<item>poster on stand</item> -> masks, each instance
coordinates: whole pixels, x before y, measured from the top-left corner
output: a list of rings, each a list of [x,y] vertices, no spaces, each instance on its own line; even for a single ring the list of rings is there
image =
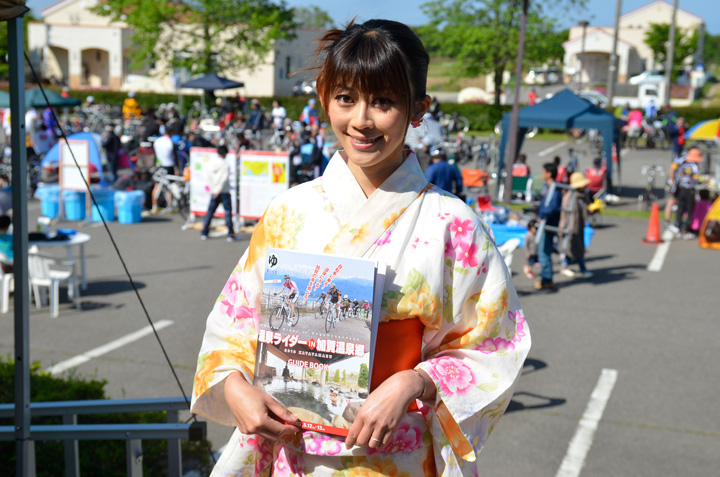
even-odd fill
[[[240,217],[247,219],[259,219],[274,198],[289,188],[289,158],[287,152],[243,151],[240,154]]]
[[[218,157],[216,148],[202,148],[194,147],[190,149],[190,157],[189,161],[191,174],[190,177],[190,209],[192,214],[200,216],[204,216],[207,212],[211,199],[210,191],[205,174],[205,165],[209,161]],[[237,198],[238,200],[237,179],[237,157],[235,151],[230,151],[225,158],[228,164],[231,188],[231,195],[232,213],[234,217],[238,215]],[[225,213],[222,203],[216,211],[214,217],[223,217]]]
[[[86,191],[87,187],[86,180],[90,181],[90,166],[89,143],[85,140],[77,140],[69,139],[60,143],[59,158],[59,184],[61,189],[66,190]]]

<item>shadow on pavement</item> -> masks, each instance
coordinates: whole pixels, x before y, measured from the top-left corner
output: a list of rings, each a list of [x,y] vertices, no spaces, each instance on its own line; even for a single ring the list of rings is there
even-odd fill
[[[83,290],[81,295],[83,298],[89,296],[104,296],[131,291],[132,287],[127,280],[107,280],[105,281],[96,281],[88,282],[88,286],[87,290]],[[135,281],[135,285],[139,289],[145,288],[147,286],[142,282]]]
[[[558,406],[565,404],[567,400],[562,398],[553,398],[544,396],[534,393],[523,391],[519,391],[514,393],[513,397],[508,406],[506,412],[526,410],[540,409]],[[524,364],[522,375],[524,376],[546,368],[548,366],[546,362],[537,359],[527,358]]]
[[[601,285],[615,282],[623,280],[635,279],[639,278],[632,271],[647,270],[647,265],[641,265],[627,265],[615,267],[603,268],[597,268],[589,270],[595,275],[589,279],[580,278],[580,277],[565,281],[555,282],[556,289],[566,288],[575,285],[590,283],[594,285]]]

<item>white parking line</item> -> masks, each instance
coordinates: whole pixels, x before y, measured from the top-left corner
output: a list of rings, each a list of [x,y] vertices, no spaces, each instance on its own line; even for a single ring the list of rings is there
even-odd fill
[[[565,457],[555,477],[575,477],[579,476],[593,441],[595,432],[600,421],[617,379],[618,370],[610,369],[603,369],[591,396],[584,413],[581,418],[575,433],[569,444]]]
[[[47,369],[50,374],[56,375],[68,369],[72,368],[117,349],[152,333],[152,328],[148,325],[142,329],[110,342],[79,355],[59,363]],[[170,320],[161,320],[155,324],[155,329],[160,330],[173,324],[174,322]]]
[[[568,144],[567,141],[563,141],[550,147],[538,153],[538,157],[542,157],[551,153],[563,147]]]
[[[662,235],[663,243],[657,246],[657,248],[653,257],[646,270],[653,272],[657,272],[661,271],[665,259],[670,247],[674,235],[671,230],[666,230]]]

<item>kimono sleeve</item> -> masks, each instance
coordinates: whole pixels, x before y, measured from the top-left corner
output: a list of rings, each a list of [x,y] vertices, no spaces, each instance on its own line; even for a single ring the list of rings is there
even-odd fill
[[[472,232],[463,226],[465,235],[461,238],[457,229],[448,228],[444,270],[442,318],[434,329],[426,328],[423,361],[416,367],[427,372],[437,388],[435,414],[453,451],[465,461],[474,462],[494,426],[506,409],[530,347],[530,335],[509,273],[503,259],[482,222],[475,217]]]
[[[259,223],[251,239],[249,247],[233,270],[207,319],[206,328],[198,358],[197,369],[194,380],[191,411],[226,425],[236,425],[236,421],[225,401],[224,392],[224,381],[234,371],[240,371],[250,383],[253,379],[262,290],[262,277],[264,261],[260,259],[266,250],[265,237],[266,225],[263,217]]]

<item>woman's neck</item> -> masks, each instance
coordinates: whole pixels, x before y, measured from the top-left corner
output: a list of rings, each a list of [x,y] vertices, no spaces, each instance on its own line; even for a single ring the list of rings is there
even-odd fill
[[[387,159],[376,165],[369,167],[360,167],[348,160],[345,154],[341,151],[341,156],[345,162],[366,196],[368,198],[401,166],[404,161],[406,156],[401,148],[393,159]]]

